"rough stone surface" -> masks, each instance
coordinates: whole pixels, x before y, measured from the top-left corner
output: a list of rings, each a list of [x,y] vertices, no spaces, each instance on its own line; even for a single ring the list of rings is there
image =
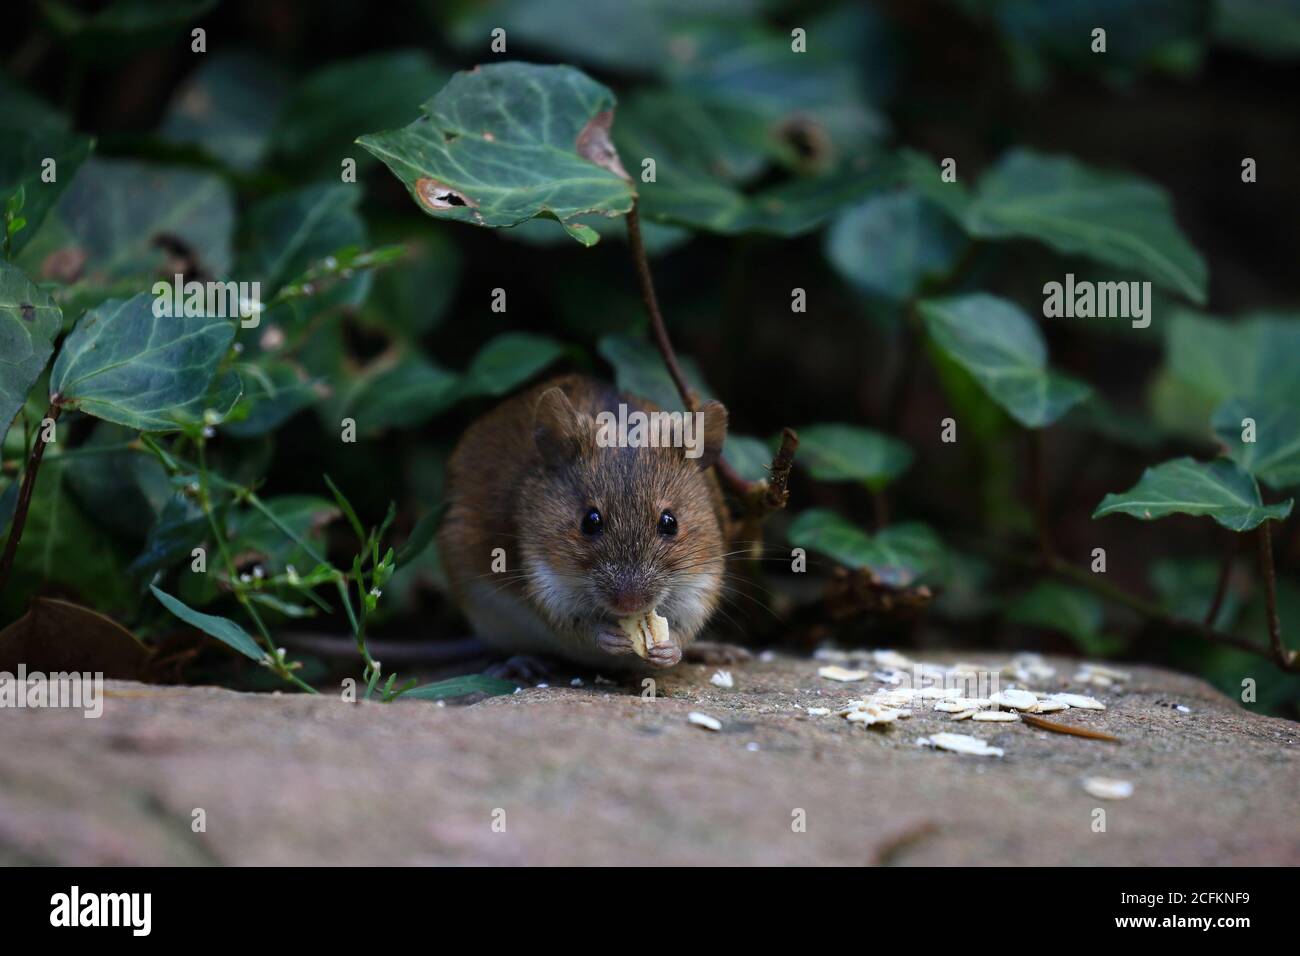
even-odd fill
[[[348,704],[331,697],[241,694],[213,688],[172,688],[111,681],[102,719],[86,719],[73,711],[0,711],[0,863],[155,864],[1293,864],[1300,863],[1300,724],[1253,715],[1194,679],[1138,667],[1123,690],[1073,688],[1106,701],[1106,712],[1068,711],[1049,718],[1118,735],[1119,745],[1050,733],[1019,723],[975,724],[925,710],[883,729],[853,725],[837,716],[812,717],[802,708],[843,704],[882,685],[874,681],[841,685],[818,677],[815,661],[782,658],[733,666],[734,689],[710,685],[711,666],[685,665],[660,680],[658,700],[642,700],[634,686],[561,683],[461,707],[418,702]],[[1006,750],[1003,758],[965,756],[919,747],[917,738],[942,730],[977,735]],[[1136,791],[1128,800],[1106,802],[1086,794],[1081,781],[1092,775],[1130,780]],[[689,723],[692,710],[721,720],[720,733]],[[206,811],[206,833],[191,832],[193,809]],[[1106,832],[1094,832],[1094,808],[1106,809]],[[796,808],[806,814],[806,833],[791,830]],[[492,829],[497,809],[504,810],[505,832]],[[1067,676],[1074,664],[1055,661]]]

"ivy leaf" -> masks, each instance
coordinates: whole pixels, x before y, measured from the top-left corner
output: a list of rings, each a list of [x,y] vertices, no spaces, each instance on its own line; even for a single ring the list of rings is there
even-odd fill
[[[508,333],[495,337],[476,354],[459,385],[459,393],[464,396],[501,396],[528,380],[563,354],[564,348],[560,343],[548,337],[525,333]]]
[[[769,478],[769,470],[774,453],[774,449],[760,439],[744,435],[728,433],[725,440],[726,460],[741,477],[751,481],[763,480]]]
[[[68,314],[94,306],[110,297],[128,298],[163,275],[168,278],[180,269],[169,263],[166,247],[180,245],[186,248],[201,270],[212,276],[226,276],[230,270],[235,211],[230,187],[215,175],[131,161],[91,158],[81,167],[41,229],[24,251],[19,262],[32,274],[66,283],[55,295]]]
[[[840,274],[866,293],[894,302],[904,301],[920,289],[926,281],[945,276],[951,272],[967,242],[963,233],[942,210],[916,192],[905,190],[873,197],[839,215],[828,230],[825,245],[827,258]]]
[[[518,685],[511,681],[494,678],[482,674],[462,676],[414,688],[399,695],[401,699],[439,700],[479,693],[494,696],[514,693]]]
[[[934,343],[955,362],[969,372],[992,399],[1024,426],[1037,429],[1049,425],[1091,394],[1089,386],[1047,368],[1046,346],[1038,326],[1014,303],[981,293],[921,302],[919,309]]]
[[[1275,489],[1284,489],[1300,485],[1300,412],[1293,405],[1264,403],[1257,400],[1230,400],[1214,412],[1212,426],[1217,436],[1227,449],[1227,455],[1247,472]],[[1244,421],[1248,418],[1253,421],[1253,441],[1243,441]]]
[[[216,369],[234,337],[234,325],[229,320],[199,316],[156,317],[153,310],[154,297],[146,292],[127,300],[108,300],[85,315],[64,342],[51,373],[50,390],[64,407],[76,409],[99,418],[142,431],[166,431],[178,429],[182,423],[201,418]]]
[[[1163,287],[1180,293],[1198,304],[1206,301],[1208,276],[1204,261],[1179,230],[1166,192],[1139,177],[1093,170],[1068,157],[1047,155],[1014,149],[982,177],[965,223],[972,235],[982,238],[1033,238],[1066,255],[1079,255],[1126,270],[1134,270]]]
[[[649,401],[665,411],[683,410],[682,400],[658,352],[649,342],[623,334],[616,333],[603,337],[598,344],[598,352],[614,367],[617,388],[621,391]],[[702,400],[709,398],[710,394],[699,369],[691,359],[678,355],[679,361],[688,382]]]
[[[1121,512],[1147,521],[1172,514],[1207,515],[1229,530],[1241,532],[1252,530],[1267,520],[1284,520],[1291,512],[1292,500],[1268,506],[1263,505],[1256,480],[1229,460],[1221,459],[1206,463],[1183,457],[1146,469],[1137,484],[1126,492],[1107,494],[1094,512],[1093,519]]]
[[[1103,634],[1104,610],[1099,599],[1088,592],[1053,581],[1043,581],[1013,599],[1007,607],[1007,618],[1015,622],[1067,634],[1089,655],[1104,655],[1115,652],[1119,642]]]
[[[6,200],[20,189],[26,194],[22,209],[26,227],[12,234],[10,255],[16,255],[34,235],[91,151],[93,140],[62,129],[34,128],[9,124],[11,119],[6,112],[0,122],[0,201]],[[57,176],[51,183],[43,180],[46,159],[52,159]]]
[[[800,438],[797,462],[808,468],[813,477],[819,481],[860,481],[874,489],[882,488],[905,471],[911,465],[912,453],[905,444],[880,433],[865,428],[841,424],[818,424],[797,429]]]
[[[624,214],[630,210],[635,194],[608,135],[615,105],[614,94],[579,71],[567,66],[542,66],[509,61],[458,73],[422,110],[425,116],[400,130],[363,135],[356,141],[383,161],[407,187],[415,201],[427,214],[490,227],[509,227],[540,215],[565,223],[582,213]],[[574,236],[588,245],[595,233],[587,228]]]
[[[1230,323],[1188,310],[1179,310],[1170,320],[1166,342],[1168,371],[1178,380],[1204,397],[1205,402],[1217,404],[1231,398],[1257,399],[1263,402],[1300,405],[1300,380],[1294,374],[1294,356],[1300,353],[1300,323],[1295,316],[1260,313]]]
[[[244,171],[255,169],[263,158],[276,110],[285,92],[284,72],[272,61],[243,51],[215,52],[200,58],[201,64],[184,82],[172,99],[159,129],[159,136],[167,141],[198,146],[209,156],[234,169]]]
[[[455,372],[439,367],[419,354],[393,354],[383,356],[366,369],[345,397],[340,415],[356,419],[360,434],[371,434],[384,429],[398,429],[415,427],[455,404],[459,396],[457,389],[460,379]]]
[[[62,313],[50,296],[31,283],[19,269],[0,260],[0,439],[7,431],[9,426],[25,402],[28,393],[44,369],[52,351],[54,338],[62,327]]]
[[[365,225],[357,210],[362,194],[356,186],[342,183],[311,185],[263,200],[248,211],[242,232],[249,239],[237,270],[239,275],[260,280],[262,301],[267,302],[288,282],[309,271],[320,260],[342,249],[363,246],[366,241]],[[368,288],[368,273],[361,273],[349,283],[350,294],[345,297],[348,302],[359,302]]]
[[[353,144],[358,132],[367,128],[396,126],[418,109],[421,103],[446,82],[447,74],[436,68],[426,53],[418,50],[398,50],[332,63],[306,77],[290,94],[279,113],[269,147],[274,160],[299,172],[305,169],[338,175],[343,160],[356,154]],[[363,154],[355,158],[361,161],[374,162]]]
[[[788,526],[787,537],[792,545],[825,554],[852,569],[866,568],[879,580],[891,587],[905,587],[941,572],[944,561],[943,543],[928,526],[918,523],[893,525],[872,536],[828,509],[811,509],[802,513]]]
[[[169,594],[150,584],[150,589],[159,602],[170,612],[184,622],[219,640],[250,659],[260,662],[268,656],[242,627],[229,619],[196,611]]]

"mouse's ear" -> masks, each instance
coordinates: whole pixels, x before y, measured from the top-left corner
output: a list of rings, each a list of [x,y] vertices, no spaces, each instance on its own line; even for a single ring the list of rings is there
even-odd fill
[[[539,452],[547,466],[558,466],[571,461],[580,454],[591,440],[593,424],[590,417],[577,411],[560,387],[552,387],[541,394],[535,406],[533,435]]]
[[[709,400],[701,405],[697,413],[701,418],[696,419],[703,424],[701,430],[703,451],[697,462],[702,471],[716,463],[722,452],[726,437],[728,416],[725,406],[715,400]]]

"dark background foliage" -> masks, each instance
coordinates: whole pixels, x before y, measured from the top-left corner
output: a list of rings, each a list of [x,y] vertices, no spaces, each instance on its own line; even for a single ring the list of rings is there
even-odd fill
[[[257,203],[315,182],[337,182],[337,159],[356,135],[405,125],[455,70],[498,59],[575,64],[626,98],[667,85],[658,64],[678,25],[712,12],[724,30],[787,39],[791,28],[844,17],[842,30],[810,33],[810,50],[843,66],[868,126],[834,145],[862,157],[903,147],[957,160],[960,180],[970,185],[1010,147],[1070,155],[1091,167],[1140,174],[1168,191],[1178,225],[1209,266],[1207,313],[1225,318],[1272,309],[1299,321],[1297,182],[1300,13],[1292,3],[912,0],[864,4],[753,2],[576,4],[572,2],[405,4],[228,0],[164,5],[177,16],[127,28],[78,21],[75,11],[113,10],[115,4],[12,4],[1,39],[7,125],[25,122],[29,94],[96,139],[96,157],[140,159],[213,173],[231,185],[239,214],[238,251],[255,246]],[[864,292],[828,258],[828,227],[791,237],[667,229],[649,234],[659,294],[676,344],[730,408],[735,433],[767,439],[782,427],[846,421],[901,438],[916,458],[884,496],[854,482],[823,483],[796,469],[790,511],[830,507],[870,531],[883,517],[926,521],[946,544],[955,566],[925,614],[867,613],[827,630],[816,600],[829,563],[816,560],[810,582],[775,570],[742,570],[746,593],[719,623],[724,636],[770,644],[834,635],[844,642],[1069,651],[1194,669],[1233,693],[1247,675],[1260,681],[1261,703],[1295,717],[1297,684],[1257,658],[1170,631],[1088,596],[1081,608],[1048,591],[1046,613],[1007,613],[1034,580],[1014,559],[1034,552],[1025,436],[985,396],[938,372],[908,327],[904,303]],[[545,335],[565,346],[555,365],[611,374],[597,343],[612,333],[643,338],[647,327],[626,245],[616,228],[587,250],[547,222],[502,232],[426,218],[381,164],[362,161],[364,245],[405,244],[405,259],[374,274],[368,288],[312,315],[302,359],[329,389],[271,431],[246,439],[220,432],[210,448],[215,467],[240,481],[262,480],[262,497],[319,496],[327,472],[370,524],[395,500],[397,541],[441,500],[441,462],[465,424],[495,401],[486,393],[422,410],[349,446],[336,441],[337,399],[364,389],[380,364],[422,354],[438,369],[464,370],[483,346],[509,330]],[[1053,366],[1091,384],[1108,402],[1098,422],[1073,415],[1044,433],[1045,486],[1056,548],[1079,564],[1104,546],[1111,580],[1193,617],[1203,614],[1231,534],[1207,519],[1176,517],[1157,523],[1089,517],[1104,494],[1132,486],[1144,466],[1185,454],[1211,458],[1216,446],[1207,424],[1187,421],[1178,392],[1162,391],[1167,317],[1188,303],[1159,294],[1149,335],[1112,320],[1040,319]],[[145,490],[133,514],[131,465],[112,457],[66,489],[99,575],[125,575],[160,508]],[[990,291],[1037,316],[1044,282],[1098,268],[1026,240],[985,244],[913,291]],[[440,595],[433,549],[399,572],[371,633],[382,640],[425,642],[462,634],[464,626]],[[6,621],[38,590],[100,607],[151,640],[164,640],[175,625],[136,584],[122,589],[81,577],[50,581],[34,576],[3,597]],[[1263,642],[1262,598],[1249,547],[1243,547],[1220,625]],[[1300,628],[1300,516],[1274,527],[1284,625]],[[325,67],[376,55],[384,66],[330,84],[303,84]],[[787,555],[784,512],[767,525],[768,554]],[[796,160],[817,161],[818,143],[786,132]],[[958,445],[940,444],[938,422],[951,414],[963,425]],[[112,426],[72,420],[72,447]],[[326,532],[331,554],[348,550],[346,525],[335,521]],[[750,193],[785,176],[778,162],[743,185]],[[207,655],[178,672],[190,679],[224,666]],[[1109,53],[1088,52],[1092,26],[1108,27]],[[507,28],[508,57],[489,53],[489,31]],[[314,618],[311,631],[344,633],[338,614]],[[791,287],[808,291],[807,313],[790,313]],[[190,52],[189,29],[206,28],[207,53]],[[1258,182],[1242,183],[1241,160],[1257,160]],[[97,484],[125,490],[113,505],[96,496]],[[39,548],[54,533],[36,526],[24,548]],[[506,314],[490,311],[494,288],[509,294]],[[14,428],[5,452],[6,480],[15,474]],[[276,630],[302,630],[302,621],[276,619]],[[80,313],[64,302],[67,326]]]

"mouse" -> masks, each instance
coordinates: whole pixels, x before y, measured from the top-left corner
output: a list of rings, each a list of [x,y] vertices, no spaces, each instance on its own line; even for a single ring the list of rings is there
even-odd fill
[[[677,443],[649,441],[629,430],[617,441],[610,416],[663,412],[658,406],[589,377],[573,374],[549,380],[508,398],[468,427],[448,460],[446,487],[447,509],[436,541],[453,596],[479,638],[494,648],[524,657],[559,658],[591,668],[632,671],[675,666],[719,606],[725,571],[725,503],[713,469],[726,439],[727,411],[718,401],[703,402],[694,416],[694,431],[679,430]],[[667,639],[638,649],[623,622],[656,614],[667,621]]]

